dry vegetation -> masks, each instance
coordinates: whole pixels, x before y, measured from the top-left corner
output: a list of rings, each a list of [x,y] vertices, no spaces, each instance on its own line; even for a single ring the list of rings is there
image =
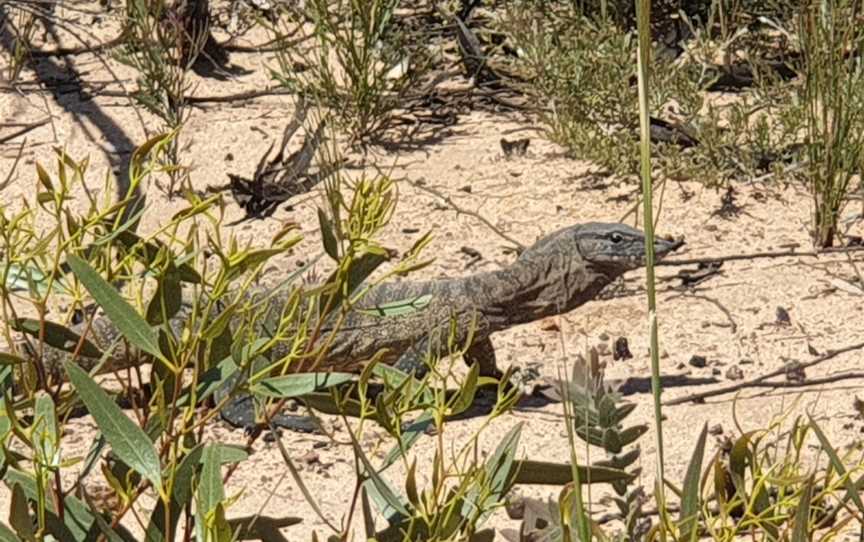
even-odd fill
[[[506,417],[534,390],[458,367],[466,345],[457,345],[422,378],[372,362],[361,375],[296,373],[324,355],[322,326],[380,281],[419,274],[431,263],[425,231],[397,254],[382,239],[402,203],[393,155],[440,145],[467,114],[514,115],[538,125],[569,159],[591,162],[591,179],[612,180],[626,189],[626,220],[641,225],[651,239],[655,221],[663,225],[665,194],[678,186],[681,206],[691,205],[685,181],[695,180],[723,194],[721,208],[701,214],[733,220],[744,212],[735,195],[749,187],[793,186],[807,194],[794,211],[813,244],[796,255],[839,254],[848,280],[836,279],[851,296],[864,295],[859,258],[864,138],[864,4],[854,0],[788,1],[668,0],[650,2],[534,0],[476,1],[324,0],[290,1],[128,0],[124,3],[26,0],[0,0],[3,92],[37,103],[65,103],[54,69],[64,64],[81,99],[112,97],[134,126],[113,126],[110,138],[136,150],[114,155],[108,175],[65,151],[52,114],[32,123],[5,117],[0,133],[4,156],[0,193],[21,182],[37,191],[0,202],[0,307],[5,348],[0,357],[0,472],[4,485],[0,540],[297,540],[300,525],[314,523],[302,539],[585,541],[592,540],[825,540],[864,535],[864,461],[859,440],[835,442],[819,417],[777,403],[755,431],[736,426],[711,453],[708,428],[673,439],[688,450],[680,478],[664,471],[660,365],[665,340],[650,332],[654,411],[632,422],[636,407],[606,376],[605,352],[568,356],[566,377],[544,392],[557,398],[569,461],[524,456],[525,424]],[[230,174],[227,184],[202,185],[192,164],[214,158],[192,155],[196,122],[208,123],[206,104],[244,104],[271,96],[292,96],[295,107],[279,114],[281,136],[255,151],[252,177]],[[349,451],[352,480],[341,480],[345,509],[324,511],[288,433],[275,432],[274,417],[290,401],[343,422],[344,432],[326,437]],[[232,478],[266,437],[275,441],[285,474],[302,493],[312,517],[231,513],[247,494],[230,492]],[[287,219],[253,242],[241,242],[237,225],[273,220],[277,210],[315,191],[321,255],[281,278],[287,301],[272,321],[268,300],[250,295],[269,269],[302,245],[299,225]],[[848,340],[812,357],[728,386],[675,398],[694,402],[756,386],[805,387],[849,378],[860,387],[861,373],[808,380],[805,370],[864,347]],[[100,364],[51,366],[49,351],[103,355],[86,337],[97,312],[109,317],[138,356],[106,382]],[[258,420],[238,445],[221,443],[210,431],[223,407],[241,392],[257,397]],[[710,282],[725,260],[710,252],[680,275],[681,292],[719,305],[735,328],[733,314],[696,287]],[[411,186],[487,227],[517,250],[512,233],[420,181]],[[89,415],[97,428],[85,454],[70,457],[63,441],[81,415]],[[202,94],[241,76],[254,63],[270,85],[238,93]],[[643,326],[656,333],[654,268],[650,265]],[[32,131],[55,129],[53,156],[27,146]],[[501,139],[504,158],[525,156],[528,140]],[[516,497],[515,486],[557,486],[542,499]],[[452,441],[453,427],[469,412],[483,420]],[[175,203],[170,214],[147,222],[152,200]],[[785,250],[735,256],[746,261],[791,256]],[[517,528],[504,529],[489,518],[505,509]],[[422,309],[422,300],[386,308],[394,314]],[[276,343],[293,345],[281,359],[267,357]],[[615,359],[631,356],[626,341],[614,343]],[[236,205],[244,212],[237,222],[228,219]],[[777,326],[790,324],[786,312],[777,314]],[[507,431],[491,431],[504,418]]]

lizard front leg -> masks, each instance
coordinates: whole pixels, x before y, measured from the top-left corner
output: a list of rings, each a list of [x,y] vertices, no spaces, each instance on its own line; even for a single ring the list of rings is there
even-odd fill
[[[489,335],[484,338],[474,341],[464,353],[463,358],[467,365],[479,364],[479,375],[499,379],[504,375],[498,368],[496,354]]]

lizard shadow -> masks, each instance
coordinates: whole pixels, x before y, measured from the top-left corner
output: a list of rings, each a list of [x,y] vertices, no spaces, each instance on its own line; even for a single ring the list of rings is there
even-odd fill
[[[555,385],[549,385],[520,399],[514,409],[518,411],[532,411],[553,404],[561,403],[559,394],[555,390]],[[721,382],[714,377],[691,377],[684,375],[669,375],[661,377],[661,384],[664,389],[678,387],[699,386],[715,384]],[[616,383],[616,391],[625,396],[647,393],[651,393],[651,384],[650,377],[631,377]],[[448,421],[466,420],[487,415],[491,412],[495,402],[481,400],[476,402],[462,413],[447,418]]]

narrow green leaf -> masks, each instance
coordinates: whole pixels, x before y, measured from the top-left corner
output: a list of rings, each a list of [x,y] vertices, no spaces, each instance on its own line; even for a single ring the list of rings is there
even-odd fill
[[[41,164],[37,162],[35,165],[36,166],[37,176],[39,181],[45,189],[45,193],[53,194],[54,190],[53,184],[50,176]]]
[[[10,263],[8,266],[8,274],[6,274],[6,287],[12,291],[31,291],[31,284],[37,285],[36,292],[41,295],[45,295],[49,290],[49,277],[40,269],[33,265],[20,265],[16,263]],[[56,293],[67,295],[71,294],[69,289],[61,279],[55,278],[51,285],[51,290]]]
[[[73,271],[94,299],[105,312],[110,320],[130,343],[164,362],[167,366],[172,367],[170,363],[160,352],[156,335],[147,323],[116,291],[113,286],[107,282],[84,260],[74,255],[68,255],[68,262]]]
[[[276,442],[283,460],[288,468],[291,475],[304,497],[306,501],[311,507],[321,521],[335,532],[339,532],[338,528],[324,515],[315,498],[309,490],[303,480],[298,470],[291,459],[281,439],[277,436]],[[271,423],[270,428],[276,436],[277,435],[275,427]]]
[[[36,397],[34,411],[33,440],[37,447],[41,461],[48,465],[57,467],[60,463],[59,448],[59,432],[54,401],[50,395],[43,391],[38,391]]]
[[[147,307],[146,320],[149,324],[155,326],[165,323],[177,314],[182,305],[182,288],[179,274],[172,265],[170,269],[164,274],[159,279],[157,288]]]
[[[480,367],[480,363],[473,363],[470,367],[468,374],[455,400],[450,406],[448,416],[456,416],[466,411],[473,403],[476,394]]]
[[[0,522],[0,542],[22,542],[21,538],[20,538],[10,529]]]
[[[139,261],[147,267],[151,267],[158,255],[163,250],[173,255],[166,245],[157,240],[152,240],[146,241],[133,231],[128,231],[124,230],[117,233],[116,237],[118,242],[124,246],[127,250],[133,253],[137,256]],[[202,279],[199,273],[193,266],[188,263],[183,262],[185,257],[178,258],[177,269],[181,281],[192,284],[197,284],[201,283]]]
[[[265,262],[272,257],[284,253],[287,249],[285,248],[274,248],[270,249],[262,249],[249,251],[241,255],[229,264],[228,277],[231,278],[238,276],[255,267]]]
[[[85,540],[94,523],[93,515],[84,503],[70,494],[64,500],[65,513],[62,523],[56,515],[56,510],[53,500],[47,499],[46,510],[48,514],[48,531],[59,540]],[[32,475],[9,467],[5,473],[4,482],[10,488],[17,484],[21,486],[29,500],[34,501],[38,499],[36,481]]]
[[[707,422],[703,427],[692,455],[684,480],[679,521],[681,525],[682,540],[687,541],[695,541],[698,536],[697,520],[701,508],[700,503],[700,482],[707,430]]]
[[[333,373],[312,373],[292,374],[264,379],[255,385],[250,386],[250,390],[254,395],[279,398],[292,398],[297,397],[352,381],[356,376],[351,373]]]
[[[26,359],[19,357],[7,352],[0,351],[0,365],[8,366],[21,364],[26,363]]]
[[[118,534],[98,512],[94,504],[88,496],[87,492],[82,492],[84,498],[91,510],[94,511],[93,517],[98,528],[105,537],[108,542],[124,542],[124,538]]]
[[[334,261],[339,261],[338,243],[333,230],[333,226],[329,218],[323,210],[319,208],[318,211],[319,226],[322,234],[322,239],[325,251]]]
[[[65,366],[70,381],[78,392],[78,396],[84,403],[105,438],[118,458],[152,482],[155,488],[160,491],[162,483],[159,458],[152,442],[144,431],[124,415],[122,411],[108,395],[85,371],[76,365],[66,362]]]
[[[548,485],[566,485],[573,481],[572,466],[568,463],[554,463],[523,459],[514,461],[515,478],[513,484]],[[623,470],[602,466],[587,466],[578,465],[578,477],[581,484],[609,483],[621,480],[629,480],[633,476]]]
[[[321,304],[321,312],[320,316],[326,316],[323,312],[328,305],[330,311],[338,309],[342,304],[346,296],[350,296],[356,289],[361,284],[381,265],[389,259],[389,257],[370,253],[366,253],[352,261],[347,272],[347,280],[342,289],[337,290],[332,293],[332,298],[329,302]],[[338,269],[327,278],[325,285],[333,285],[338,283]]]
[[[844,485],[847,490],[847,494],[855,504],[860,512],[864,515],[864,502],[862,502],[861,496],[856,489],[855,484],[847,474],[847,470],[836,451],[814,418],[808,414],[811,425],[823,448],[828,455],[833,468],[843,480]]]
[[[381,472],[394,463],[400,457],[406,453],[434,421],[434,412],[431,408],[421,413],[408,427],[403,430],[398,443],[391,449],[385,457],[378,471]]]
[[[198,506],[205,515],[211,513],[224,499],[224,489],[222,481],[221,468],[221,447],[209,445],[204,448],[201,461],[202,467],[198,487]]]
[[[791,537],[790,542],[809,542],[813,539],[810,535],[809,523],[810,521],[810,511],[814,480],[812,474],[808,479],[799,497],[799,502],[795,513],[793,531]]]
[[[485,463],[486,479],[484,491],[476,487],[472,488],[465,497],[461,512],[462,518],[476,518],[478,526],[491,514],[493,505],[501,500],[503,496],[512,486],[516,479],[516,474],[514,468],[515,455],[523,425],[521,421],[513,427],[500,441],[495,451]]]
[[[28,542],[36,542],[36,535],[33,521],[30,515],[28,501],[24,491],[20,484],[15,484],[12,488],[12,493],[10,505],[9,522],[19,537]]]
[[[356,438],[352,431],[348,431],[355,453],[355,457],[359,458],[364,468],[363,476],[372,481],[372,486],[367,486],[367,489],[374,488],[375,492],[386,504],[388,508],[383,509],[379,506],[379,511],[392,523],[397,520],[398,516],[405,517],[409,517],[408,508],[408,503],[400,496],[397,493],[388,482],[381,477],[372,465]],[[393,512],[399,515],[394,516]]]
[[[62,325],[48,321],[43,321],[45,327],[44,336],[44,340],[45,344],[57,349],[68,352],[74,352],[81,338],[81,336],[72,330]],[[28,318],[19,318],[11,321],[11,325],[14,330],[33,336],[38,339],[40,334],[40,320]],[[100,358],[103,354],[101,350],[85,337],[79,354],[89,358]]]

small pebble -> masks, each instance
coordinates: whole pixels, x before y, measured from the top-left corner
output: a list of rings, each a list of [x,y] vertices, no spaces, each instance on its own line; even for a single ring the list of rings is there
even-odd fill
[[[696,368],[705,368],[707,365],[707,360],[704,356],[698,355],[694,355],[690,358],[689,363],[690,365]]]
[[[737,365],[732,365],[727,369],[725,377],[731,380],[741,380],[744,376],[743,370]]]

